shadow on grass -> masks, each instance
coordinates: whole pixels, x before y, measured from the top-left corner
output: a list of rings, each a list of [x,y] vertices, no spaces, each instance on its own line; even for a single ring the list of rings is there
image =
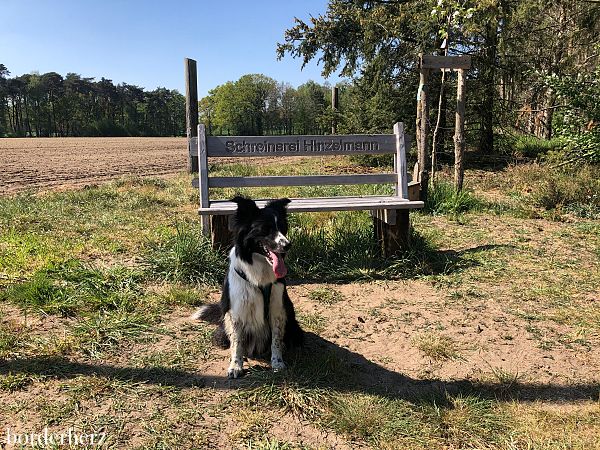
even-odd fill
[[[61,357],[33,357],[0,361],[0,375],[41,376],[59,379],[69,379],[81,376],[99,376],[123,381],[138,382],[182,388],[209,386],[218,389],[234,390],[239,392],[264,387],[270,389],[274,386],[292,386],[303,389],[324,389],[339,392],[375,394],[392,399],[401,399],[422,404],[443,405],[449,395],[475,395],[482,398],[506,400],[533,401],[541,400],[548,401],[599,400],[600,383],[560,384],[513,383],[509,385],[501,383],[479,383],[464,379],[446,381],[436,379],[418,380],[385,368],[356,353],[311,333],[307,333],[305,345],[300,349],[287,353],[288,370],[276,374],[260,365],[251,368],[246,376],[237,380],[229,380],[224,376],[209,376],[162,366],[138,367],[120,367],[112,365],[80,362]]]
[[[424,276],[447,275],[459,272],[476,266],[481,263],[471,255],[478,253],[499,249],[514,248],[504,244],[482,245],[460,250],[438,250],[424,237],[413,230],[410,240],[410,246],[396,257],[386,259],[378,255],[375,243],[355,238],[354,231],[349,231],[346,235],[343,246],[316,250],[314,243],[302,242],[301,255],[291,254],[288,258],[292,280],[290,284],[298,282],[355,282],[381,279],[385,280],[419,278]],[[346,242],[355,243],[347,246]]]

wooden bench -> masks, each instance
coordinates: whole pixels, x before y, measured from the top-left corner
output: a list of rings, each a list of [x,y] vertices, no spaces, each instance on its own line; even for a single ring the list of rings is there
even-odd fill
[[[326,211],[369,210],[373,216],[375,236],[384,256],[391,256],[409,243],[409,209],[423,208],[423,202],[418,200],[419,185],[415,183],[408,184],[406,153],[409,143],[402,123],[395,123],[394,134],[382,135],[274,136],[206,136],[204,124],[198,125],[198,137],[190,139],[190,148],[197,148],[199,178],[193,182],[199,188],[200,200],[199,212],[204,233],[211,236],[214,246],[230,246],[229,218],[236,209],[236,204],[228,200],[210,198],[210,188],[235,188],[273,186],[307,186],[373,184],[394,184],[394,194],[390,196],[328,197],[314,198],[292,198],[288,208],[289,213]],[[255,176],[222,177],[210,176],[208,168],[208,158],[233,157],[264,157],[354,155],[361,154],[394,154],[394,171],[390,173],[339,175]],[[257,204],[262,207],[268,200],[258,200]]]

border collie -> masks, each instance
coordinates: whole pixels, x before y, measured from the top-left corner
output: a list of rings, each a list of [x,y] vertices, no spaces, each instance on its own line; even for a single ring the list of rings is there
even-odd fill
[[[243,374],[243,361],[245,356],[261,355],[267,352],[270,343],[272,369],[277,371],[285,368],[282,354],[284,348],[302,344],[303,333],[296,319],[292,303],[287,293],[285,279],[287,272],[284,258],[291,245],[286,236],[288,229],[286,206],[291,201],[286,198],[271,201],[260,210],[252,199],[236,197],[231,200],[238,205],[233,219],[232,226],[234,245],[229,254],[230,264],[225,279],[220,303],[203,306],[191,317],[219,324],[214,336],[216,343],[222,347],[231,349],[231,359],[227,373],[229,378],[237,378]]]

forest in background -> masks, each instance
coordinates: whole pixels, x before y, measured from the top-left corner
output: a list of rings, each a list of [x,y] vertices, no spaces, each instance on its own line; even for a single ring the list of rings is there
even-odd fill
[[[160,88],[148,92],[141,87],[124,83],[115,85],[111,80],[102,78],[98,81],[75,73],[68,73],[65,77],[55,72],[41,74],[35,73],[12,77],[6,66],[0,63],[0,136],[17,137],[123,136],[180,136],[185,134],[185,97],[176,90]]]
[[[323,65],[323,76],[336,72],[352,79],[352,93],[346,101],[342,119],[347,129],[376,132],[400,120],[413,128],[419,79],[417,63],[419,54],[448,55],[472,55],[473,65],[467,76],[467,102],[466,123],[468,148],[483,155],[491,155],[512,147],[526,136],[533,136],[534,148],[559,148],[565,161],[600,161],[600,1],[589,0],[329,0],[327,11],[306,21],[296,19],[295,25],[286,31],[283,42],[278,44],[278,55],[301,58],[305,64],[315,59]],[[444,81],[439,71],[429,82],[430,108],[429,122],[433,131],[437,124],[436,147],[442,151],[452,138],[455,101],[455,74],[447,74]]]

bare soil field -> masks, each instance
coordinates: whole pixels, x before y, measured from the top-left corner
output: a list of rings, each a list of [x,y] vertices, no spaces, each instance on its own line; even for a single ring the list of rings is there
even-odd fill
[[[2,138],[0,142],[0,194],[14,193],[28,189],[54,189],[95,184],[126,175],[156,176],[176,173],[186,169],[186,138]]]

